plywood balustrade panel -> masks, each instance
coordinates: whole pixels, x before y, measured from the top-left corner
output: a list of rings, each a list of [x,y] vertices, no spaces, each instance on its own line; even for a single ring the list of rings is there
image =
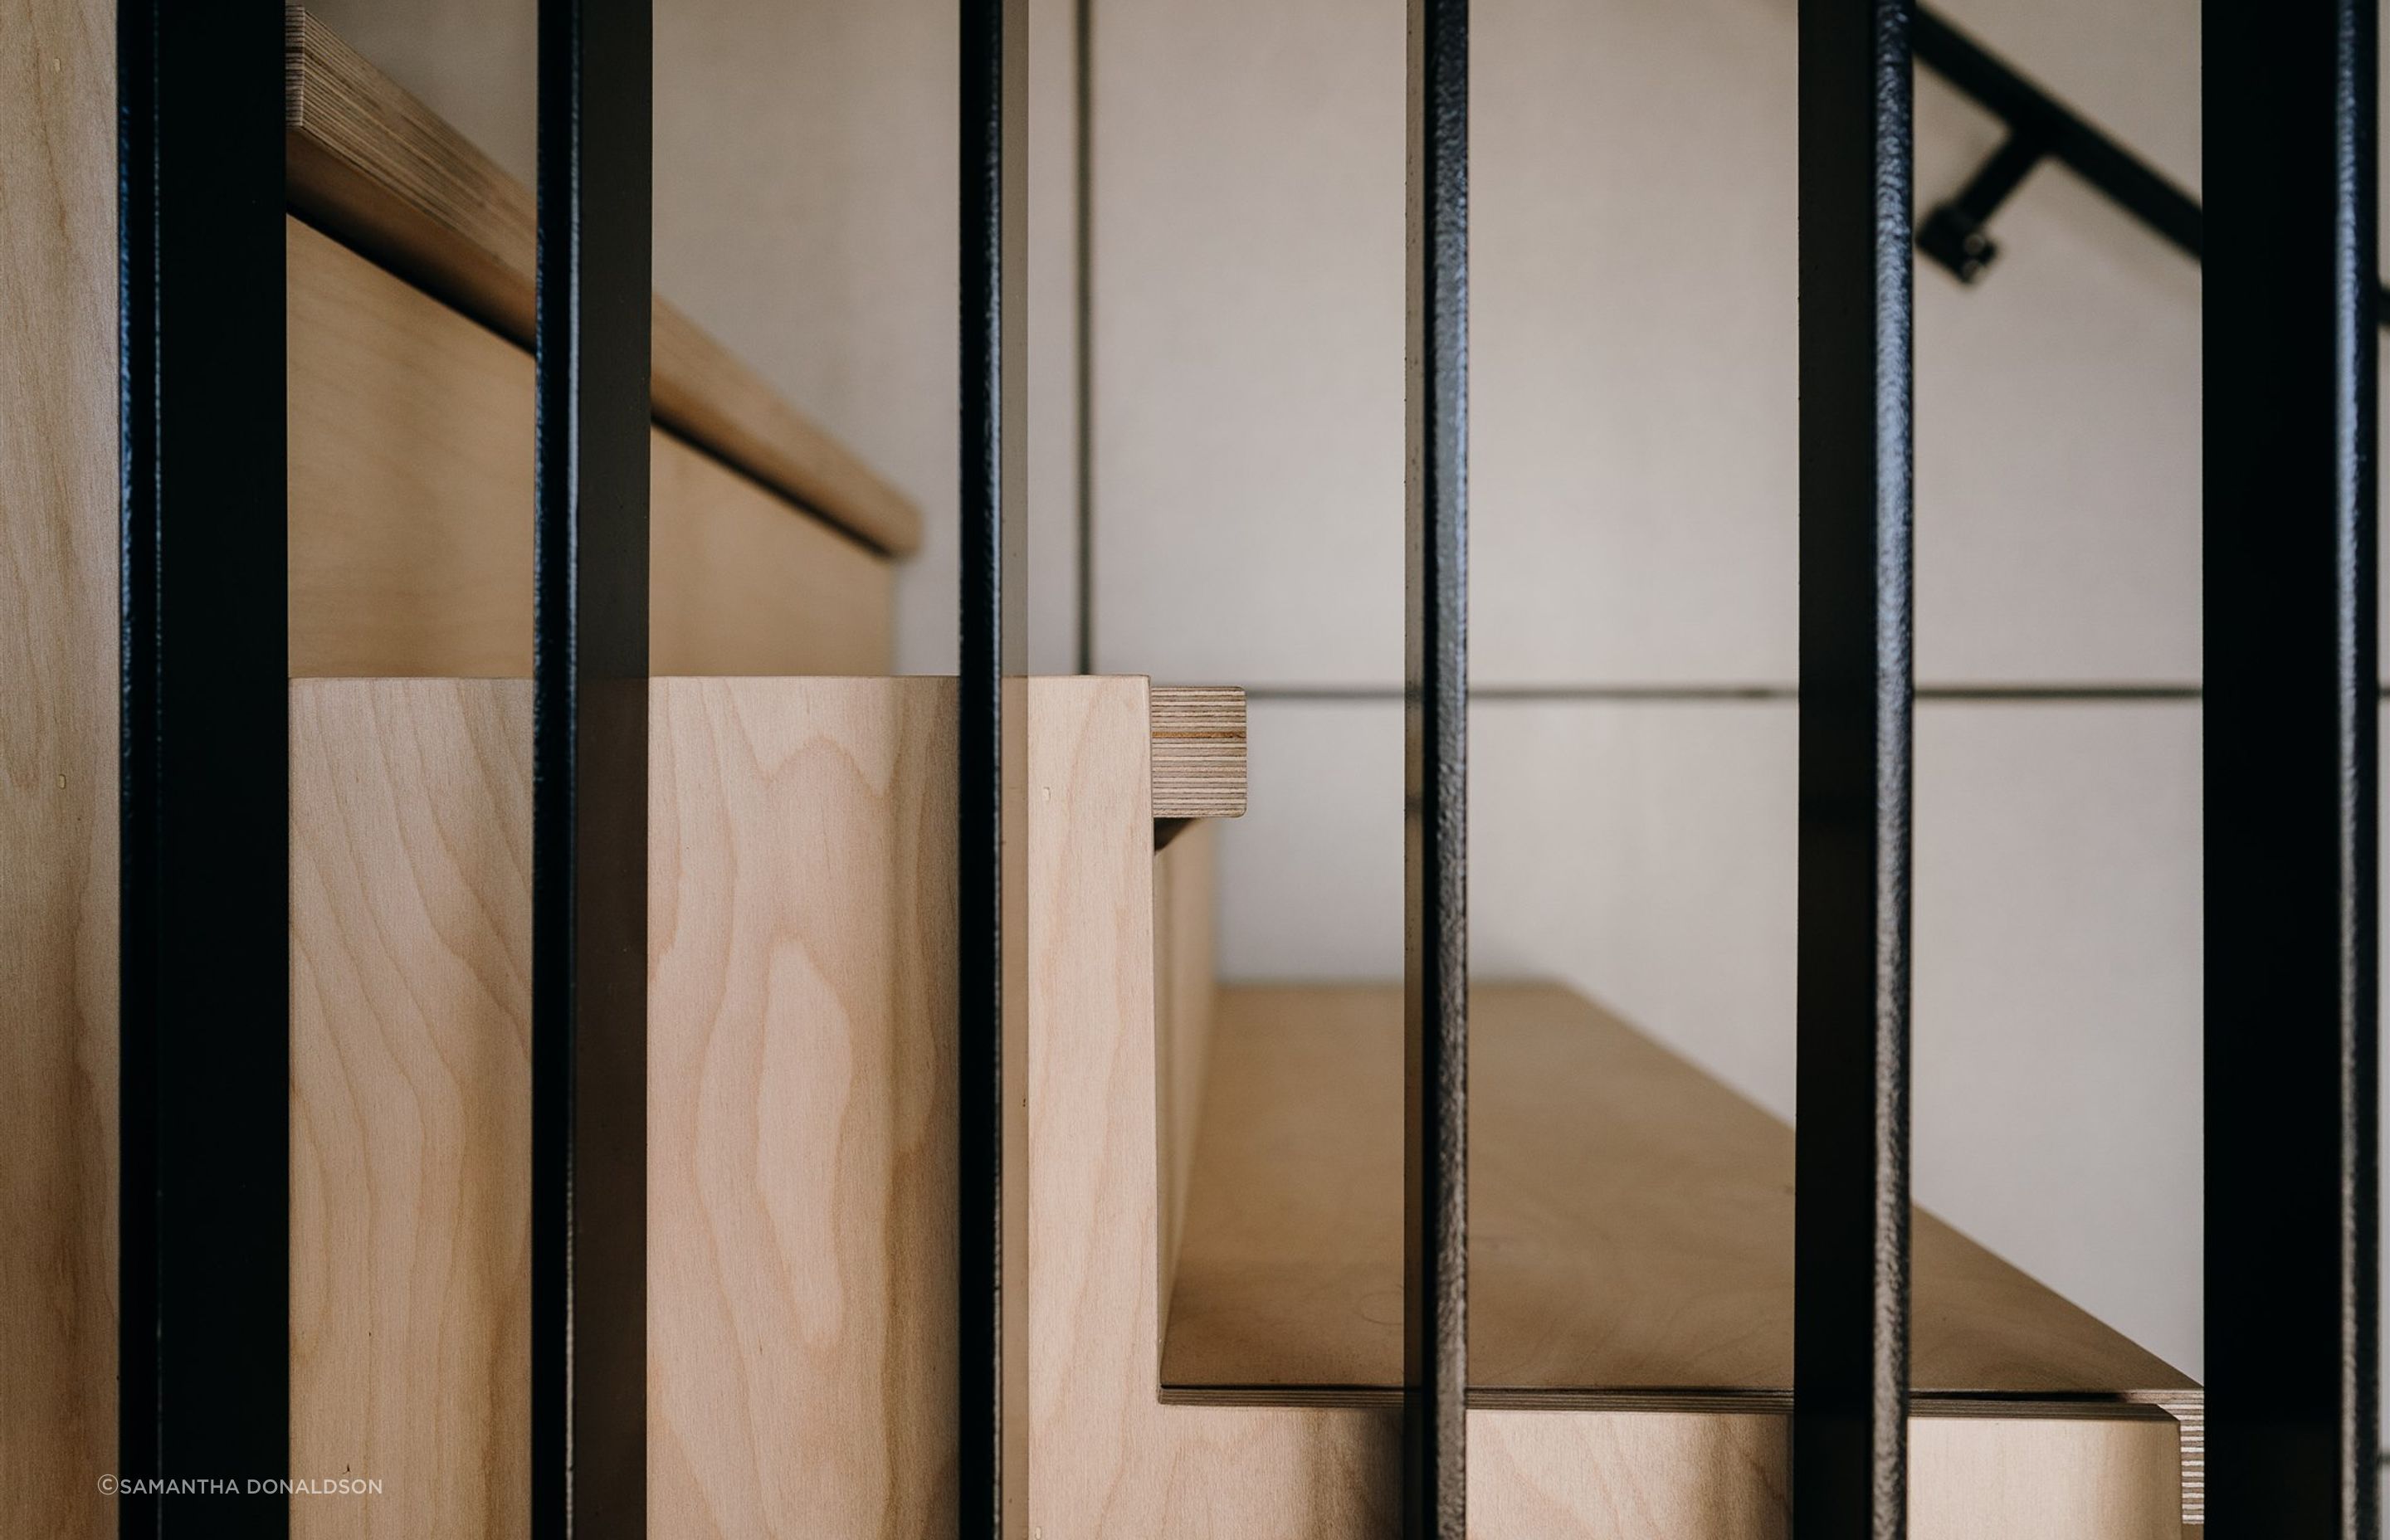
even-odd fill
[[[527,677],[531,672],[533,364],[530,354],[295,218],[287,222],[290,670],[294,676],[418,675]],[[893,569],[887,560],[670,433],[651,431],[651,669],[662,674],[872,674],[892,665]]]
[[[117,1533],[116,1502],[96,1493],[97,1477],[116,1469],[118,550],[115,7],[97,0],[18,0],[0,22],[0,1509],[8,1534],[95,1540]]]
[[[651,691],[649,1487],[653,1533],[679,1536],[918,1536],[953,1530],[954,698],[951,679],[656,680]],[[293,1471],[380,1477],[381,1496],[294,1503],[296,1532],[307,1536],[521,1535],[527,1524],[530,687],[524,681],[320,680],[292,685]]]
[[[675,1537],[913,1537],[953,1534],[955,1517],[955,696],[952,679],[658,680],[652,687],[650,799],[649,1521],[653,1534]]]
[[[531,687],[521,681],[296,681],[291,689],[291,1466],[294,1476],[379,1478],[381,1495],[294,1500],[291,1532],[307,1539],[466,1534],[501,1540],[528,1533]]]
[[[1029,1397],[1031,1532],[1050,1540],[1124,1535],[1311,1539],[1388,1535],[1395,1529],[1396,1416],[1388,1410],[1163,1406],[1158,1394],[1157,1272],[1160,1227],[1156,1107],[1154,891],[1147,684],[1138,678],[1033,679],[1030,688]]]

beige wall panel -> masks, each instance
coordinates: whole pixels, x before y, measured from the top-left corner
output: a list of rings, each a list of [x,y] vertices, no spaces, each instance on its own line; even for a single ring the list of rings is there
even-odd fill
[[[289,268],[290,661],[293,675],[528,676],[531,668],[533,366],[529,354],[294,219],[287,222]],[[870,674],[886,672],[891,655],[891,567],[883,560],[671,435],[650,433],[652,666],[662,674]]]
[[[116,1465],[118,565],[114,7],[92,0],[19,0],[0,25],[0,1498],[13,1534],[97,1539],[116,1534],[116,1505],[95,1487]]]
[[[1927,704],[1918,712],[1912,1051],[1913,1178],[1919,1196],[1972,1235],[2193,1375],[2202,1374],[2202,1000],[2201,713],[2196,701],[2133,704]]]
[[[530,920],[531,687],[528,681],[296,681],[291,689],[291,1464],[294,1476],[370,1476],[385,1482],[381,1495],[293,1501],[292,1534],[313,1540],[442,1534],[521,1536],[529,1528]]]
[[[1715,0],[1665,6],[1507,0],[1479,10],[1472,105],[1472,656],[1480,682],[1785,682],[1795,670],[1797,402],[1792,7],[1777,0]],[[1402,16],[1353,0],[1179,7],[1121,0],[1099,7],[1096,139],[1098,620],[1104,665],[1251,683],[1392,683],[1399,678],[1401,392]],[[1927,264],[1919,273],[1920,667],[1929,679],[2185,679],[2198,670],[2198,272],[2059,168],[2044,168],[2000,215],[2001,264],[1971,290]],[[2105,83],[2086,96],[2197,159],[2195,11],[2146,0],[2059,19],[2045,0],[1977,0],[1960,19],[2045,43],[2025,58]],[[1997,141],[1996,126],[1927,75],[1919,89],[1920,198],[1948,196]]]

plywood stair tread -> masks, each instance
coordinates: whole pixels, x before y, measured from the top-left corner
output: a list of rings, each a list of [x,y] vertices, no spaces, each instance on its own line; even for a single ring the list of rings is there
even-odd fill
[[[1788,1393],[1792,1372],[1792,1138],[1791,1127],[1578,995],[1553,984],[1485,984],[1471,992],[1471,1374],[1473,1396],[1499,1400],[1684,1392],[1765,1397]],[[1304,1399],[1396,1388],[1401,1366],[1401,988],[1368,986],[1236,986],[1222,990],[1165,1330],[1162,1381],[1182,1399],[1209,1388]],[[2197,1402],[2192,1380],[1921,1210],[1915,1217],[1912,1383],[1921,1395]]]
[[[326,25],[294,5],[286,10],[286,193],[293,211],[404,277],[520,344],[533,340],[536,205],[533,195],[447,123],[338,38]],[[914,504],[839,442],[783,400],[758,374],[660,297],[652,306],[651,406],[659,423],[880,551],[902,556],[919,548],[921,519]]]

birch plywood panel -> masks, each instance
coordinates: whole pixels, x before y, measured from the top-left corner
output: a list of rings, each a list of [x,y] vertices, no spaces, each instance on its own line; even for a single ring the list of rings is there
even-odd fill
[[[1792,1385],[1792,1130],[1573,991],[1551,985],[1483,984],[1472,990],[1471,1378],[1480,1389],[1539,1392],[1688,1389],[1783,1392]],[[1237,987],[1221,992],[1202,1139],[1198,1144],[1164,1367],[1172,1385],[1397,1385],[1401,1214],[1401,989],[1381,986]],[[1916,1216],[1914,1385],[1921,1392],[2198,1398],[2190,1379],[1934,1217]]]
[[[658,1534],[906,1536],[952,1532],[953,1515],[953,685],[947,680],[657,680],[651,699],[649,1520]],[[371,1473],[387,1484],[378,1499],[293,1505],[294,1531],[309,1537],[526,1533],[530,687],[524,681],[361,680],[293,683],[293,1466],[302,1473]]]
[[[1791,1534],[1789,1424],[1781,1415],[1642,1410],[1475,1410],[1470,1412],[1469,1525],[1474,1540],[1787,1540]],[[2182,1532],[2173,1471],[2178,1457],[2176,1423],[2155,1407],[2041,1407],[2009,1414],[1915,1417],[1909,1422],[1908,1534],[1916,1540],[2000,1540],[2025,1534],[2043,1540],[2179,1540]]]
[[[649,1524],[658,1535],[907,1537],[954,1532],[955,712],[951,679],[866,680],[658,680],[652,687],[650,855]]]
[[[117,461],[115,8],[98,0],[28,0],[6,7],[0,50],[0,290],[6,316],[0,350],[0,1504],[10,1534],[94,1539],[117,1534],[116,1503],[94,1492],[97,1475],[116,1469],[117,916]]]
[[[1163,1406],[1158,1396],[1157,1272],[1158,1237],[1153,867],[1147,685],[1137,678],[1034,679],[1030,691],[1030,992],[1029,1187],[1031,1533],[1050,1540],[1104,1536],[1321,1537],[1394,1533],[1396,1417],[1387,1410]]]
[[[1213,824],[1194,821],[1154,854],[1157,1089],[1162,1227],[1161,1277],[1176,1277],[1176,1254],[1200,1118],[1203,1079],[1210,1059],[1212,1017],[1217,990],[1214,929],[1217,873]],[[1163,1297],[1164,1328],[1169,1298]]]
[[[296,676],[431,675],[527,678],[531,669],[533,362],[529,354],[307,225],[288,220],[290,672]],[[672,435],[650,433],[650,668],[662,674],[878,674],[891,663],[893,570],[886,560]]]
[[[476,147],[295,5],[286,15],[287,170],[290,202],[314,221],[521,344],[532,340],[535,204],[532,190],[509,177]],[[751,368],[660,298],[652,306],[652,392],[657,418],[721,457],[886,551],[907,553],[919,545],[919,514],[907,498],[774,392]]]
[[[291,1457],[294,1474],[374,1476],[386,1483],[380,1496],[292,1503],[294,1536],[522,1535],[528,1531],[530,689],[527,681],[297,681],[291,688]]]

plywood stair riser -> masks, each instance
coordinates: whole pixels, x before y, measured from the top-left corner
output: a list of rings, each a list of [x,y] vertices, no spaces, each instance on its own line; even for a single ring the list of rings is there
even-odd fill
[[[531,355],[295,218],[288,221],[289,665],[293,676],[529,677],[532,653],[533,376]],[[665,430],[650,433],[650,665],[657,673],[687,674],[885,674],[893,664],[893,564]]]
[[[663,1536],[911,1536],[952,1531],[955,701],[950,679],[671,679],[651,688],[650,946],[649,1530]],[[524,1534],[530,687],[523,680],[299,680],[292,685],[293,1468],[375,1471],[387,1491],[361,1507],[293,1505],[298,1535]],[[1029,1465],[1022,1534],[1064,1536],[1378,1537],[1394,1532],[1397,1415],[1386,1406],[1168,1405],[1161,1392],[1163,1254],[1213,1097],[1180,1034],[1210,1021],[1207,841],[1201,826],[1155,852],[1151,695],[1141,678],[1076,678],[1030,684],[1025,1169],[1026,1326],[1017,1341]],[[1778,1411],[1472,1409],[1471,1534],[1700,1539],[1784,1534],[1784,1420]],[[1912,1534],[2173,1538],[2177,1424],[2152,1407],[2101,1408],[2069,1418],[2023,1406],[1912,1424]]]
[[[525,347],[532,341],[534,307],[535,200],[532,190],[506,173],[474,145],[296,5],[285,7],[285,99],[287,187],[289,206],[304,218],[482,325]],[[919,548],[919,510],[861,459],[786,402],[749,366],[659,296],[652,304],[650,392],[655,417],[673,432],[880,552],[902,556]]]

